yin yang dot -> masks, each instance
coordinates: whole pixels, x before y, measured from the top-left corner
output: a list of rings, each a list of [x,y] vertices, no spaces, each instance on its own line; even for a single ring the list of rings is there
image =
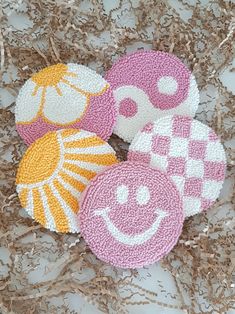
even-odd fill
[[[136,200],[137,204],[142,205],[147,205],[147,203],[148,203],[150,199],[150,195],[149,190],[147,186],[140,186],[137,190]]]
[[[177,90],[178,86],[177,80],[171,76],[163,76],[158,80],[157,85],[158,91],[163,94],[169,95],[170,96],[175,94]]]
[[[121,204],[125,204],[127,202],[128,198],[129,191],[127,186],[123,185],[121,185],[117,187],[116,194],[116,198],[118,203]]]

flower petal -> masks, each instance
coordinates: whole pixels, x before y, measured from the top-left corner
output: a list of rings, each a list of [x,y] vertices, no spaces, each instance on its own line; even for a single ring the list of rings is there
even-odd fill
[[[16,106],[15,111],[16,123],[20,123],[29,122],[36,118],[37,114],[39,110],[42,99],[42,94],[43,88],[37,88],[37,85],[30,79],[26,81],[26,82],[20,90],[19,94],[16,100]]]
[[[67,65],[68,67],[68,73],[72,73],[76,74],[76,77],[72,76],[70,76],[70,74],[64,76],[64,80],[65,78],[71,84],[75,86],[85,92],[88,93],[95,95],[96,94],[102,93],[109,85],[106,80],[102,78],[102,76],[98,74],[93,70],[85,66],[77,64],[73,64],[71,63]]]
[[[48,119],[52,123],[60,125],[70,124],[76,121],[82,117],[86,110],[87,105],[88,101],[86,96],[73,89],[67,85],[63,83],[59,83],[56,87],[48,87],[46,91],[45,102],[44,106],[43,111],[44,118]]]

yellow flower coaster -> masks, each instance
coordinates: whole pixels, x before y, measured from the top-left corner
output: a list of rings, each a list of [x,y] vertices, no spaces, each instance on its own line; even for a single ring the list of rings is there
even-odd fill
[[[79,209],[79,200],[82,192],[92,178],[109,166],[117,162],[115,152],[109,144],[104,141],[95,134],[84,130],[62,129],[62,130],[50,132],[34,142],[28,149],[20,162],[16,180],[17,190],[22,207],[27,211],[30,216],[45,227],[53,231],[62,232],[79,232],[79,224],[77,216]]]
[[[85,66],[78,64],[70,63],[68,64],[58,64],[47,67],[36,73],[29,79],[25,83],[21,89],[17,98],[15,111],[16,121],[16,127],[19,134],[28,145],[33,143],[36,139],[41,137],[48,132],[64,128],[84,129],[95,133],[104,140],[108,139],[112,133],[117,113],[112,89],[105,79],[94,71]]]

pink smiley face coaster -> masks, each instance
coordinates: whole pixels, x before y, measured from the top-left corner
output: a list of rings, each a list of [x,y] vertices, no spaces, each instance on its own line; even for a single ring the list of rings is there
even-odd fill
[[[81,232],[85,240],[95,255],[102,260],[115,266],[123,268],[136,268],[156,262],[167,254],[173,247],[176,243],[181,232],[184,218],[181,200],[178,192],[175,186],[166,174],[156,169],[152,169],[146,164],[126,161],[111,167],[94,178],[82,197],[81,210],[79,215]]]
[[[131,142],[136,133],[147,123],[165,115],[174,114],[180,114],[190,116],[194,116],[198,107],[199,99],[199,93],[194,76],[178,58],[168,53],[150,50],[148,51],[137,52],[123,57],[117,61],[107,73],[105,78],[111,85],[114,91],[114,95],[118,112],[117,121],[114,128],[114,133],[127,142]]]
[[[36,73],[29,79],[26,82],[21,89],[17,98],[15,114],[16,118],[16,127],[18,132],[28,146],[49,131],[54,131],[60,129],[68,128],[83,129],[95,133],[104,140],[108,139],[112,133],[117,114],[113,93],[109,83],[94,71],[85,66],[77,64],[70,63],[68,64],[58,64],[47,67]]]
[[[136,135],[129,148],[128,160],[133,161],[141,161],[165,171],[175,183],[182,197],[185,216],[191,216],[209,208],[214,202],[219,195],[224,180],[226,168],[226,158],[224,149],[217,136],[211,128],[194,119],[184,116],[171,115],[159,119],[154,122],[150,122],[140,131]]]

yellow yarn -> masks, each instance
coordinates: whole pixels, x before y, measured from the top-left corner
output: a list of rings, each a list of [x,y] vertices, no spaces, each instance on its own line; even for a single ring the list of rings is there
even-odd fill
[[[21,204],[33,218],[47,228],[60,232],[78,232],[77,213],[79,209],[79,200],[81,193],[92,178],[106,167],[117,162],[115,153],[109,145],[93,133],[80,130],[68,129],[48,133],[30,146],[21,161],[18,171],[16,181],[18,191]]]

